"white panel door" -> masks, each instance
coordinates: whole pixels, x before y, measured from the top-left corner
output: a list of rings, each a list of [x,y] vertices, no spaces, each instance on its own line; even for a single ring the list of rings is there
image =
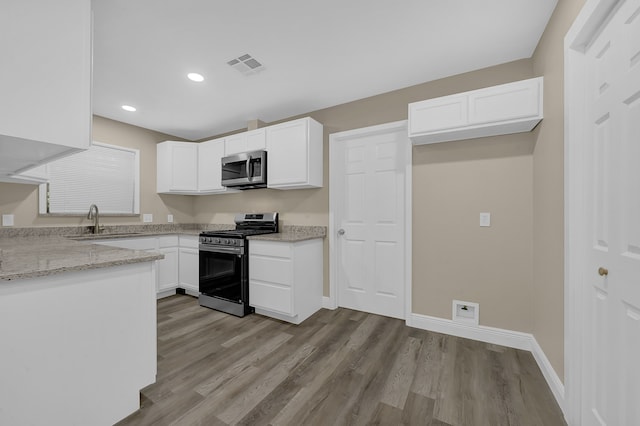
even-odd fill
[[[585,425],[640,425],[640,419],[640,0],[624,2],[592,43],[586,53],[588,59],[589,89],[587,110],[589,119],[587,193],[588,205],[588,269],[585,275],[587,290],[584,308],[586,314],[583,373],[582,419]]]
[[[404,244],[405,222],[405,162],[406,150],[409,143],[406,130],[396,128],[382,132],[357,134],[331,143],[331,149],[336,151],[332,154],[332,190],[339,194],[335,199],[339,200],[333,211],[338,232],[336,249],[338,262],[337,273],[338,306],[404,319],[405,293],[405,248]]]

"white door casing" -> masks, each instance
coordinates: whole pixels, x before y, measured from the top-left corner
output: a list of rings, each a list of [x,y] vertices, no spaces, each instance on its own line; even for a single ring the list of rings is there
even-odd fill
[[[330,213],[329,240],[331,256],[331,304],[402,319],[408,319],[411,311],[411,272],[410,228],[411,220],[410,196],[411,182],[411,146],[407,134],[406,121],[337,133],[330,135]]]
[[[569,424],[600,425],[640,425],[640,292],[640,0],[615,1],[595,0],[587,3],[565,39],[566,128],[565,165],[566,325],[566,412]]]

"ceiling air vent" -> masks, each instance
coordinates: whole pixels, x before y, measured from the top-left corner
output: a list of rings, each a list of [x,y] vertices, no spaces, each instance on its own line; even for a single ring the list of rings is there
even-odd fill
[[[227,64],[238,71],[244,75],[252,75],[264,70],[264,66],[249,54],[245,54],[227,62]]]

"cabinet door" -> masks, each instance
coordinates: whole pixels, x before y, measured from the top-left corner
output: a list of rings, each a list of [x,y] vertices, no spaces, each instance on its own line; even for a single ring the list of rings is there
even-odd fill
[[[467,95],[453,95],[409,104],[409,133],[412,134],[442,130],[466,126],[468,122],[467,103]]]
[[[269,186],[300,184],[306,183],[308,179],[308,128],[306,120],[295,120],[295,121],[284,123],[267,128],[267,169],[268,177],[267,182]]]
[[[62,154],[88,148],[91,143],[91,2],[79,0],[8,0],[2,2],[2,10],[0,14],[0,27],[3,35],[0,39],[0,48],[4,66],[0,67],[0,91],[2,98],[0,105],[0,175],[7,175],[47,161]]]
[[[171,193],[196,194],[198,189],[198,143],[168,141],[157,144],[157,193]]]
[[[529,117],[537,117],[541,115],[542,105],[540,85],[543,79],[536,78],[477,90],[469,93],[469,124],[480,124],[523,119]]]
[[[199,253],[198,249],[190,248],[184,248],[180,247],[179,266],[179,282],[181,287],[195,292],[199,292]]]
[[[221,159],[224,155],[225,151],[225,139],[219,139],[205,142],[199,143],[198,162],[198,190],[201,192],[221,192],[225,190],[221,183]]]
[[[266,147],[266,132],[264,128],[262,129],[258,129],[246,132],[246,150],[249,151],[264,150]]]
[[[172,154],[171,174],[172,178],[170,190],[189,190],[196,191],[198,186],[198,146],[194,143],[183,143],[177,142],[172,148]]]
[[[159,251],[165,255],[165,258],[158,261],[158,292],[168,290],[177,286],[178,280],[178,247],[173,247],[171,248],[167,248],[159,249]]]
[[[239,153],[265,149],[266,144],[265,139],[265,129],[256,129],[254,130],[237,134],[226,137],[225,142],[225,155],[231,155]]]

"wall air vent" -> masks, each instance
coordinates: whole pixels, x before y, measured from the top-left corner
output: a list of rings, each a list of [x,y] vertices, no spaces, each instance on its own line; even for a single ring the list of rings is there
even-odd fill
[[[251,75],[256,74],[264,70],[265,68],[262,64],[250,55],[249,54],[245,54],[227,62],[227,64],[238,71],[244,75]]]

